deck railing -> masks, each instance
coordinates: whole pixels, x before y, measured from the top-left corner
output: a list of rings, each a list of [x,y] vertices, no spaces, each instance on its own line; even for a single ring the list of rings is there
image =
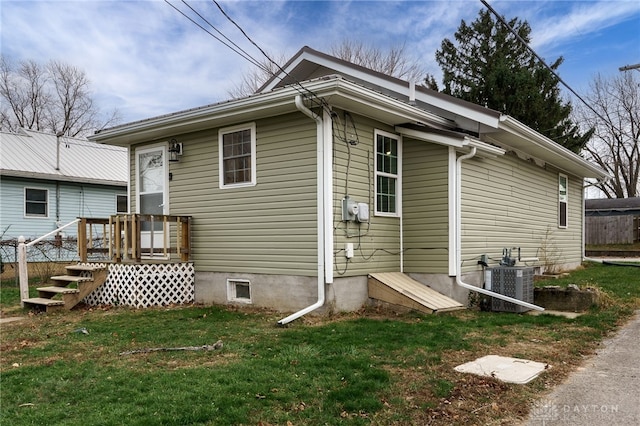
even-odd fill
[[[181,261],[185,262],[190,260],[191,250],[191,216],[133,214],[113,215],[107,219],[81,218],[78,227],[78,251],[81,262],[86,262],[93,256],[102,255],[112,262],[137,262],[170,260],[177,257]]]

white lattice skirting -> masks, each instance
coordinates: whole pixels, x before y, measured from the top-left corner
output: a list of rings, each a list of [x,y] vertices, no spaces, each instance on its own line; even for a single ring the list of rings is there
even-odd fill
[[[193,263],[172,263],[168,264],[101,264],[109,268],[106,283],[84,298],[84,302],[89,305],[123,305],[139,308],[177,304],[192,303],[195,299],[195,272]]]

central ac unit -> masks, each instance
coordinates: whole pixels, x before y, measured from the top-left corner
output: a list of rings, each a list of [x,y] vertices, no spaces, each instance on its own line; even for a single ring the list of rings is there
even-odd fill
[[[533,303],[534,295],[533,286],[534,269],[529,267],[507,267],[506,266],[487,268],[485,271],[485,288],[496,293],[514,298],[529,303]],[[499,299],[494,297],[491,302],[491,307],[492,311],[512,312],[521,313],[529,310],[529,308]]]

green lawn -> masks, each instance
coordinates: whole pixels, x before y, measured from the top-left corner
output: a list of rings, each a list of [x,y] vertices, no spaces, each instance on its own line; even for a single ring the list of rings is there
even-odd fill
[[[592,265],[561,280],[553,280],[552,285],[597,286],[609,295],[607,304],[573,320],[547,315],[538,316],[472,311],[438,315],[396,314],[385,311],[368,310],[326,318],[306,317],[284,328],[275,325],[282,315],[274,312],[223,307],[177,307],[140,310],[124,308],[88,308],[46,315],[29,315],[20,322],[2,324],[0,355],[1,388],[0,423],[10,425],[186,425],[453,424],[511,424],[524,417],[533,401],[565,378],[596,346],[599,341],[627,319],[640,305],[640,283],[637,267]],[[490,353],[527,358],[550,363],[553,367],[528,385],[509,385],[495,380],[456,373],[452,367]],[[120,355],[126,351],[149,348],[210,345],[221,339],[225,347],[215,351],[178,351]],[[2,284],[2,310],[25,314],[11,307],[18,301],[15,286]],[[77,331],[85,327],[89,334]]]

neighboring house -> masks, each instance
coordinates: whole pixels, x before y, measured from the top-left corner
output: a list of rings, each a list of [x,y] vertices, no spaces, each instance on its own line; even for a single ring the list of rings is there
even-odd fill
[[[21,129],[18,133],[0,132],[0,240],[15,240],[22,235],[29,241],[46,234],[80,217],[107,217],[114,214],[128,212],[127,190],[128,170],[126,148],[102,145],[83,139],[54,135],[37,131]],[[76,237],[78,226],[70,226],[62,231],[62,237]],[[14,250],[3,250],[4,261],[13,261]]]
[[[368,301],[368,274],[383,272],[401,272],[460,301],[467,302],[468,290],[461,284],[483,284],[483,263],[497,264],[506,248],[518,248],[530,266],[544,266],[540,248],[553,243],[560,254],[554,267],[569,269],[578,266],[583,258],[583,179],[607,179],[607,173],[509,116],[335,58],[305,47],[253,96],[179,112],[102,130],[89,138],[95,142],[130,147],[132,212],[192,216],[191,255],[195,268],[195,298],[200,303],[244,303],[297,312],[291,319],[324,305],[326,310],[356,310]]]
[[[632,197],[628,198],[608,199],[589,199],[585,200],[586,231],[586,244],[594,245],[611,244],[632,244],[636,242],[640,242],[640,197]]]

